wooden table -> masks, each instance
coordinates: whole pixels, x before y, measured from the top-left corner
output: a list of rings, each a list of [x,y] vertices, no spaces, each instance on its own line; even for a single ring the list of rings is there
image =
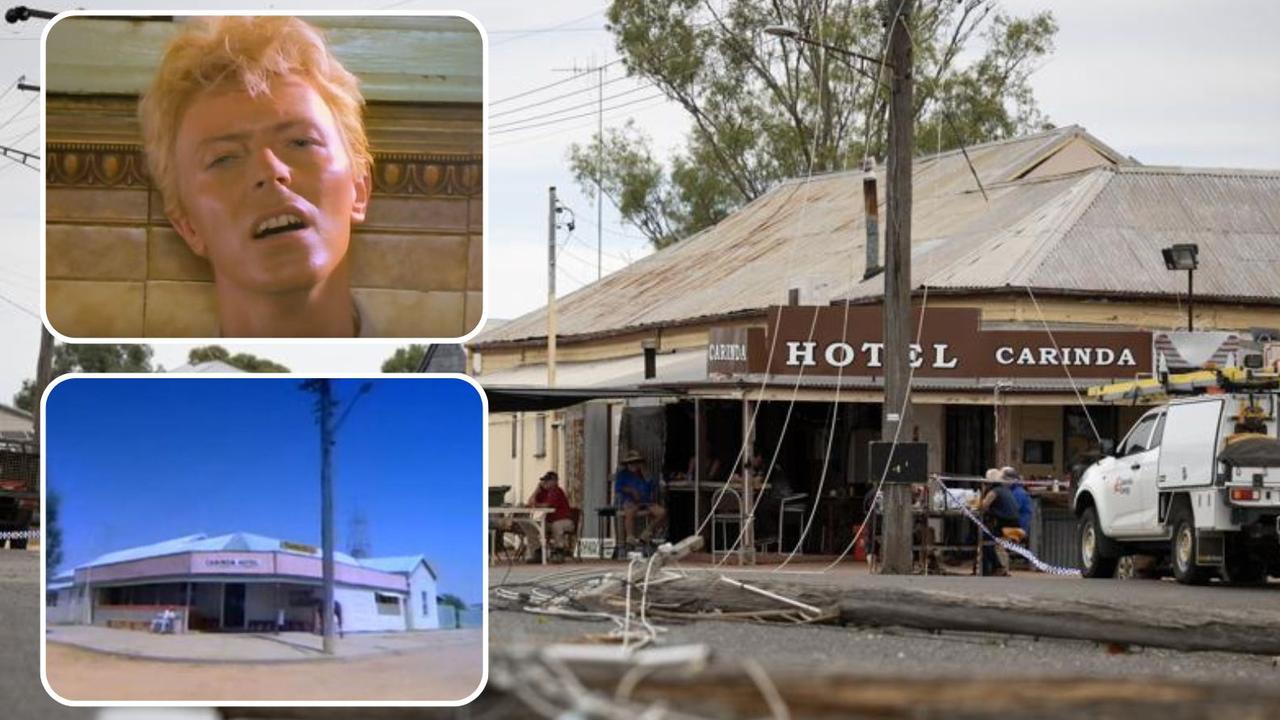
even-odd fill
[[[495,516],[506,517],[516,520],[526,518],[531,521],[536,521],[539,534],[541,550],[541,561],[544,565],[548,563],[548,555],[546,525],[546,516],[555,510],[554,508],[546,507],[490,507],[488,513],[491,519]]]

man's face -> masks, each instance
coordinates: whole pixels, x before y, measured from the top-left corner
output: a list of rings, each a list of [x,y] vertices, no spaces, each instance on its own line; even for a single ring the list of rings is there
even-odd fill
[[[272,81],[269,92],[254,98],[239,88],[214,89],[197,96],[182,116],[174,147],[180,209],[169,218],[193,251],[211,261],[217,282],[250,292],[275,293],[307,290],[324,280],[341,264],[348,250],[351,224],[363,221],[369,197],[369,177],[355,171],[331,110],[307,80],[294,76],[285,76]]]

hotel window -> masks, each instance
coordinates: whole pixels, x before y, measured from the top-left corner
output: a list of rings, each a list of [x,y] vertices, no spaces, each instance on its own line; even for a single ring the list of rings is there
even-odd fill
[[[400,600],[398,596],[380,593],[375,593],[375,598],[378,614],[383,615],[400,615]]]
[[[535,457],[545,457],[547,453],[547,416],[544,414],[538,414],[535,426]]]

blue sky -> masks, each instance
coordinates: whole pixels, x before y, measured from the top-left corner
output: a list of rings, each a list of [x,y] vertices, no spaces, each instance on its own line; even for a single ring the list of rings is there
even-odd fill
[[[143,379],[81,377],[61,382],[49,396],[47,407],[47,476],[50,489],[60,494],[65,569],[112,551],[199,532],[214,534],[243,531],[320,545],[319,432],[314,413],[315,395],[301,391],[298,378],[188,379],[159,377]],[[373,556],[425,554],[440,574],[440,591],[454,593],[469,602],[480,602],[483,590],[483,406],[477,391],[465,381],[445,378],[373,379],[373,390],[360,398],[339,430],[334,458],[336,548],[347,551],[353,516],[357,509],[364,515]],[[363,380],[332,380],[340,418]]]

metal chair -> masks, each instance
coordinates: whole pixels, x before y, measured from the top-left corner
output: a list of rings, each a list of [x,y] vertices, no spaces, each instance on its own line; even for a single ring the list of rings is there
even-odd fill
[[[780,503],[777,529],[779,552],[787,552],[787,547],[784,540],[785,534],[785,518],[789,515],[794,515],[800,519],[800,527],[798,532],[803,532],[804,520],[807,510],[803,501],[808,498],[808,493],[798,493],[789,495],[783,498]],[[802,549],[797,549],[797,554],[803,554]]]
[[[726,483],[715,495],[712,502],[712,527],[711,552],[713,561],[717,554],[728,554],[731,547],[738,543],[729,541],[727,535],[728,526],[733,525],[738,535],[742,534],[742,524],[744,520],[742,499],[740,494]],[[732,512],[720,510],[726,493],[732,495],[734,499]],[[716,540],[724,535],[719,547]]]

